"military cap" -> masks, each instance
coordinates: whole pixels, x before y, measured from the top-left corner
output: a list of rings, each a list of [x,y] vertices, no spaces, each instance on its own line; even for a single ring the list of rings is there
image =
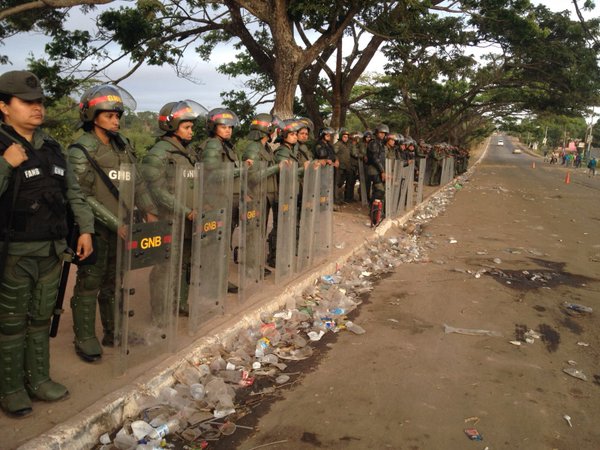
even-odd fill
[[[11,95],[25,101],[43,100],[44,96],[40,82],[36,75],[28,71],[10,71],[0,75],[0,93]]]

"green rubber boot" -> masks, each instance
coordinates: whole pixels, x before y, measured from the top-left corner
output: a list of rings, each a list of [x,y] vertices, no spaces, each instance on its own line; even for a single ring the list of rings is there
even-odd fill
[[[21,417],[31,413],[32,411],[32,403],[25,389],[24,382],[25,375],[24,370],[25,334],[19,334],[17,335],[0,335],[0,407],[8,414],[12,416]]]
[[[73,320],[73,328],[75,336],[74,345],[77,353],[85,362],[94,362],[101,358],[102,352],[102,348],[95,334],[96,306],[97,301],[95,296],[74,296],[71,300],[71,305]]]
[[[103,328],[103,334],[102,345],[108,347],[114,347],[115,323],[115,297],[112,296],[106,299],[99,297],[98,303],[101,321]]]
[[[26,336],[25,349],[25,366],[26,388],[31,396],[40,400],[49,401],[56,401],[67,397],[69,392],[65,386],[51,380],[49,376],[49,341],[48,326],[40,326],[38,327],[30,327]]]

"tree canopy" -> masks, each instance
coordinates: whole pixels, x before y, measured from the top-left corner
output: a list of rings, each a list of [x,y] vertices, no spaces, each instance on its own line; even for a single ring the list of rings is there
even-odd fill
[[[65,30],[62,24],[69,11],[61,6],[105,3],[109,0],[91,1],[60,0],[44,1],[43,17],[30,9],[19,12],[12,8],[28,2],[2,0],[0,12],[5,17],[2,37],[30,29],[42,30],[53,37],[43,58],[31,60],[31,68],[43,79],[46,89],[59,99],[81,83],[93,79],[120,60],[130,60],[130,69],[112,81],[117,82],[134,74],[143,64],[174,67],[180,76],[193,79],[194,73],[185,63],[190,51],[207,60],[226,45],[235,48],[236,56],[218,68],[221,73],[246,79],[244,91],[232,89],[222,93],[224,104],[232,106],[243,117],[250,117],[264,102],[272,102],[274,112],[283,118],[298,114],[309,115],[317,125],[326,120],[333,126],[343,126],[349,114],[367,127],[384,118],[395,128],[427,139],[463,142],[490,130],[497,118],[525,111],[530,115],[559,114],[579,117],[600,100],[600,71],[598,66],[600,20],[583,20],[582,9],[595,7],[589,0],[581,6],[574,0],[578,18],[523,0],[413,0],[409,1],[307,0],[139,0],[133,5],[110,7],[97,16],[97,33],[86,30]],[[381,50],[388,60],[384,73],[368,73],[371,60]],[[301,97],[295,98],[299,86]]]

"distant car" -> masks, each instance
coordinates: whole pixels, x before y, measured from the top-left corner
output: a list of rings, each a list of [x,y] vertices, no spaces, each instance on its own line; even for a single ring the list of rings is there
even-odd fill
[[[497,144],[499,146],[503,146],[504,144],[503,139],[498,139]]]
[[[520,154],[523,152],[520,149],[516,148],[514,149],[513,149],[512,153],[515,154]]]

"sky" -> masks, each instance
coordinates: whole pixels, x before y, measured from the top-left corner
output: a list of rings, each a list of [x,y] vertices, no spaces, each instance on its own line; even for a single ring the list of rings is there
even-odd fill
[[[189,81],[178,77],[170,66],[144,66],[137,70],[132,76],[120,83],[136,99],[138,111],[158,111],[165,103],[189,98],[198,102],[210,110],[221,105],[220,93],[224,91],[243,88],[242,81],[230,78],[217,72],[215,67],[235,57],[235,52],[232,47],[220,46],[213,54],[210,62],[202,61],[192,50],[186,54],[185,65],[193,71],[193,75],[197,82]],[[45,36],[33,32],[6,40],[0,50],[0,54],[8,54],[13,66],[0,66],[0,71],[25,69],[27,56],[43,57],[44,53]],[[68,28],[93,29],[95,24],[91,16],[85,16],[74,9],[67,24]],[[532,2],[543,4],[553,11],[570,10],[572,19],[576,17],[571,0],[544,0]],[[382,72],[386,59],[381,55],[375,55],[366,72]],[[125,61],[110,71],[109,76],[116,78],[130,69]],[[111,5],[97,8],[103,10]],[[593,15],[597,16],[599,12],[595,11]]]

